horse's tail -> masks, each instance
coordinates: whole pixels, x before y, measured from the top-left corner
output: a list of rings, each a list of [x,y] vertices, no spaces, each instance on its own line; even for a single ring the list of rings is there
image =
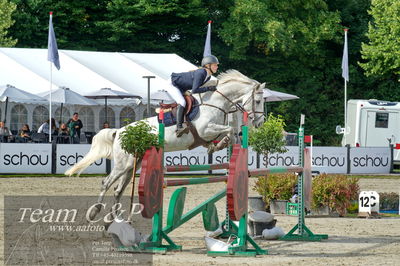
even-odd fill
[[[93,137],[93,138],[90,150],[84,157],[84,158],[77,163],[72,167],[65,172],[65,176],[66,175],[70,176],[76,173],[80,175],[82,171],[86,169],[89,165],[93,163],[97,160],[103,158],[112,159],[113,144],[116,134],[117,129],[103,129]]]

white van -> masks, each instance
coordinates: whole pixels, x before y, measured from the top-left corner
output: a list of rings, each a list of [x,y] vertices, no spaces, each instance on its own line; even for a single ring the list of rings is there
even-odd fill
[[[342,144],[344,147],[347,143],[352,147],[387,147],[392,143],[395,147],[397,142],[400,144],[400,103],[396,102],[392,102],[375,100],[349,100],[347,107],[347,131],[346,138],[343,137]],[[400,160],[400,154],[395,149],[394,158],[396,160]]]

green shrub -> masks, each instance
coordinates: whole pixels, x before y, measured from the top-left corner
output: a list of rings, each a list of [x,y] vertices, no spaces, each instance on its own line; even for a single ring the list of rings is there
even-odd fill
[[[384,192],[379,194],[380,210],[398,210],[399,208],[399,194],[394,192]]]
[[[287,151],[286,146],[286,141],[284,137],[284,132],[285,123],[282,116],[278,115],[276,118],[272,113],[270,113],[266,122],[261,126],[257,128],[252,128],[249,134],[249,144],[255,152],[265,155],[266,161],[268,163],[268,155],[275,153],[283,153]]]
[[[147,149],[151,148],[152,146],[159,147],[158,139],[158,135],[150,132],[156,128],[150,126],[146,121],[139,121],[133,126],[127,126],[125,130],[120,134],[119,138],[121,142],[121,147],[126,153],[131,154],[135,156],[135,158],[141,159]]]
[[[329,206],[330,209],[338,212],[341,216],[345,214],[347,209],[351,206],[352,202],[353,201],[358,199],[359,189],[358,182],[359,178],[342,175],[334,175],[322,174],[314,177],[312,184],[312,208],[318,208],[324,206]]]
[[[317,208],[327,206],[332,210],[338,212],[341,216],[345,214],[348,208],[352,211],[357,205],[353,206],[353,202],[358,200],[359,189],[358,182],[359,179],[354,177],[349,177],[345,175],[332,175],[322,174],[313,178],[312,185],[312,208]],[[292,173],[288,173],[284,174],[274,174],[258,178],[254,187],[253,190],[258,192],[262,197],[268,208],[271,200],[289,200],[293,194],[293,189],[297,181],[297,176]]]
[[[252,189],[257,192],[262,196],[263,200],[266,204],[267,209],[270,205],[270,200],[289,200],[292,196],[294,187],[297,182],[297,176],[293,173],[286,173],[284,174],[270,174],[272,175],[258,177],[255,185]]]

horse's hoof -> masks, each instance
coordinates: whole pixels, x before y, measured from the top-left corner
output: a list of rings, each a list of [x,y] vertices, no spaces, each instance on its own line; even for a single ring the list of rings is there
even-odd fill
[[[89,215],[90,220],[93,220],[100,211],[101,209],[102,204],[101,206],[100,202],[99,204],[96,204],[93,208],[92,207],[90,212]]]
[[[215,150],[215,146],[214,145],[210,146],[212,145],[208,146],[207,152],[208,154],[212,154]]]

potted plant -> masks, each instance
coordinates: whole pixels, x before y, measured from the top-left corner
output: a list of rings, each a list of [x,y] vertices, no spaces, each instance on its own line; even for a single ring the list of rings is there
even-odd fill
[[[274,153],[283,153],[287,151],[285,147],[286,142],[284,136],[285,133],[284,128],[285,124],[283,118],[279,115],[275,117],[272,113],[270,113],[267,120],[262,126],[252,129],[249,134],[249,144],[255,152],[265,155],[266,161],[266,166],[268,166],[268,155]],[[271,205],[269,200],[277,200],[286,199],[288,194],[290,199],[292,191],[292,187],[288,191],[285,185],[292,186],[278,180],[280,179],[271,175],[267,177],[259,177],[254,188],[252,188],[260,194],[267,208]],[[280,186],[284,184],[284,187]]]
[[[158,136],[157,134],[151,133],[155,128],[151,126],[145,121],[139,121],[133,126],[127,126],[123,132],[119,136],[122,148],[125,152],[130,154],[134,156],[134,165],[132,178],[131,201],[131,209],[132,207],[133,199],[135,183],[135,179],[137,168],[137,164],[143,157],[147,149],[151,148],[152,146],[159,147]]]
[[[257,191],[262,197],[262,199],[265,203],[267,209],[269,208],[271,213],[280,214],[285,213],[286,208],[286,204],[291,197],[292,197],[294,188],[297,182],[297,176],[293,173],[283,173],[281,174],[271,174],[267,176],[262,176],[258,178],[254,187],[253,186],[253,190]]]

